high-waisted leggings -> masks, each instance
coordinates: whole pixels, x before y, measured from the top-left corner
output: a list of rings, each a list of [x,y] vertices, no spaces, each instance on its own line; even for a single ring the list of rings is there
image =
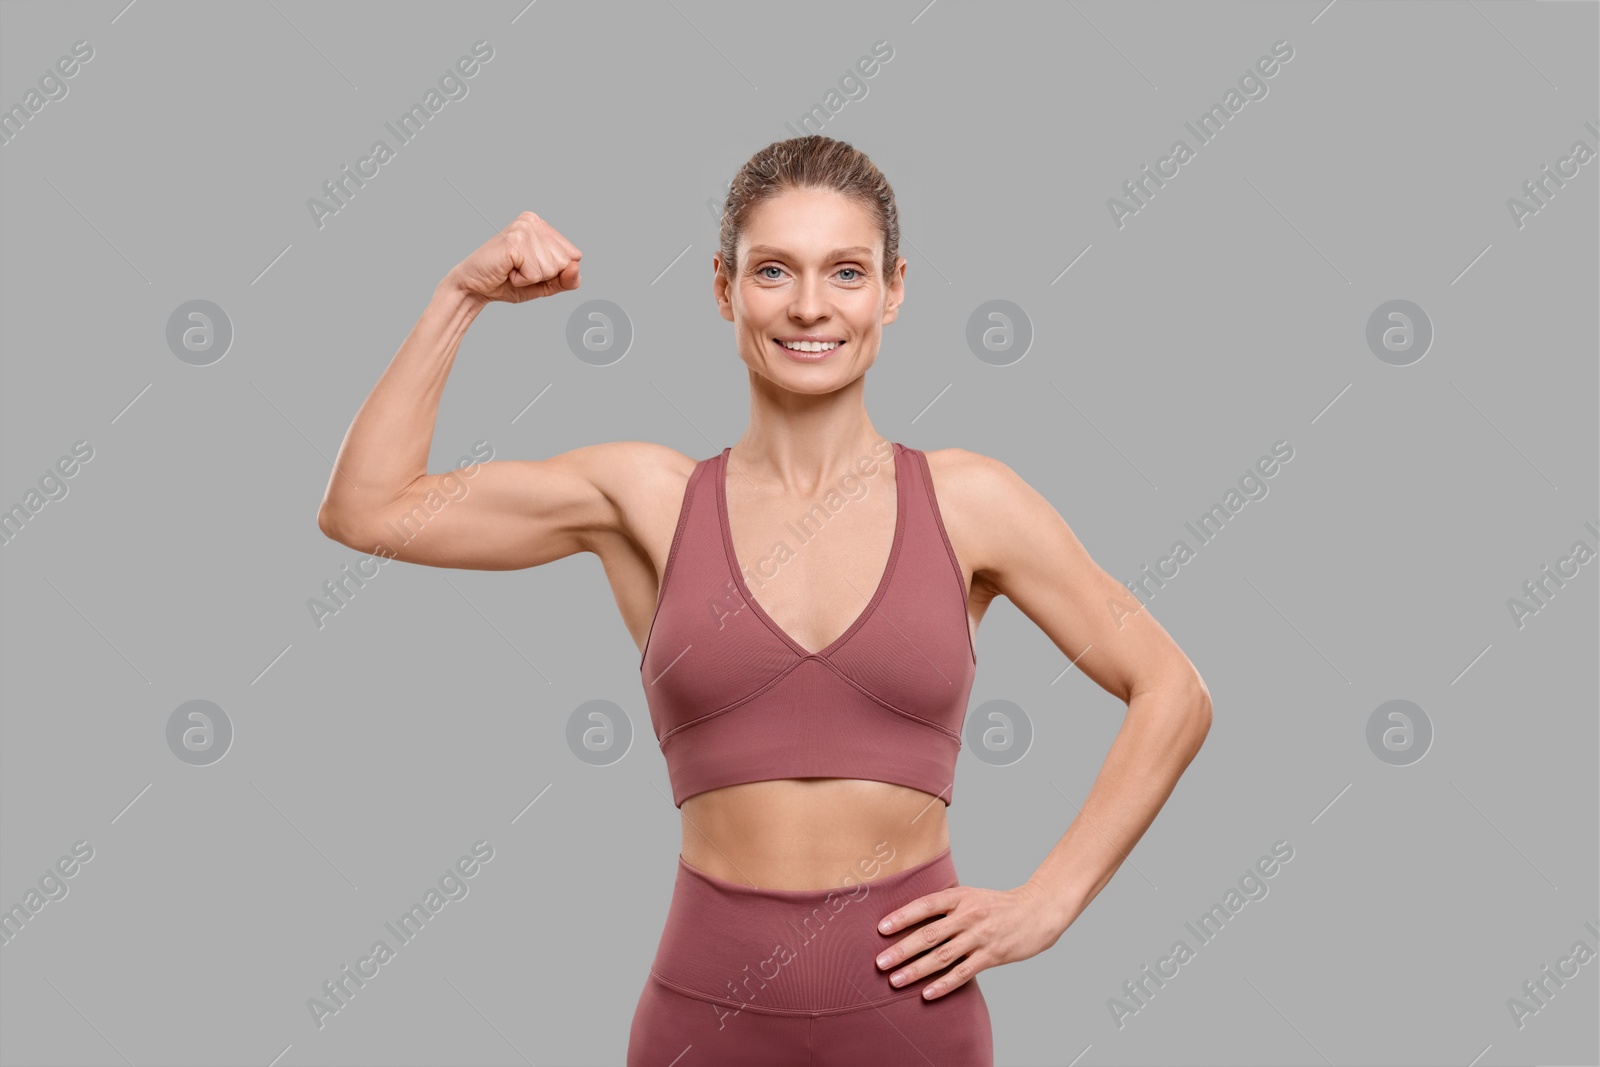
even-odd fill
[[[663,935],[632,1019],[626,1067],[902,1067],[993,1067],[991,1019],[976,977],[932,1001],[921,997],[922,988],[945,973],[940,967],[900,989],[889,984],[890,971],[876,967],[876,955],[940,915],[885,935],[875,926],[887,913],[921,896],[959,884],[950,849],[912,867],[837,889],[805,890],[762,889],[720,879],[680,861]]]

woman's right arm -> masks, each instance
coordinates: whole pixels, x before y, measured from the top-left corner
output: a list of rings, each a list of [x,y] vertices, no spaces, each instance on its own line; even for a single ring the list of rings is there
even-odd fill
[[[516,303],[578,288],[580,251],[538,216],[527,211],[449,272],[356,415],[341,446],[317,518],[323,534],[353,548],[431,566],[498,570],[530,567],[593,548],[599,535],[619,529],[621,518],[608,484],[638,465],[634,450],[660,448],[632,441],[585,446],[544,460],[494,461],[440,474],[428,474],[427,463],[441,396],[463,336],[480,311],[492,301]]]

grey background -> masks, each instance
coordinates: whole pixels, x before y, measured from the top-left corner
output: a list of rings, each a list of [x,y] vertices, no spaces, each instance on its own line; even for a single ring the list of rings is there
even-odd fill
[[[905,3],[774,8],[712,3],[29,3],[0,4],[0,105],[9,108],[80,38],[96,53],[0,155],[4,370],[0,504],[9,509],[80,438],[95,455],[0,554],[5,712],[0,740],[0,905],[9,908],[79,839],[95,854],[0,955],[0,1064],[617,1064],[669,899],[679,834],[628,636],[593,556],[519,572],[446,571],[394,562],[318,630],[306,602],[359,555],[321,536],[314,516],[345,428],[448,268],[524,209],[543,214],[585,252],[579,293],[483,313],[465,340],[439,414],[430,469],[443,471],[482,439],[502,458],[542,457],[595,441],[645,438],[708,457],[740,436],[749,410],[745,375],[711,298],[712,200],[747,156],[788,131],[880,39],[895,54],[820,131],[862,147],[896,186],[909,297],[869,378],[869,408],[880,431],[915,448],[963,447],[1003,459],[1052,502],[1106,571],[1128,581],[1282,439],[1295,458],[1149,605],[1201,671],[1216,703],[1209,741],[1130,860],[1051,951],[982,973],[1000,1064],[1594,1064],[1600,963],[1590,963],[1519,1029],[1505,1003],[1581,940],[1596,948],[1596,561],[1519,629],[1506,604],[1596,520],[1596,161],[1518,230],[1505,202],[1580,139],[1595,146],[1597,12],[1594,3]],[[962,753],[950,825],[963,882],[1010,889],[1032,874],[1081,805],[1124,711],[1007,601],[983,620],[972,705],[1005,698],[1027,710],[1036,736],[1026,758],[1001,768]],[[319,1031],[305,1004],[480,838],[496,850],[469,889]],[[305,204],[481,38],[495,58],[321,230]],[[1295,857],[1139,1014],[1118,1028],[1106,1006],[1278,841]],[[1281,39],[1295,57],[1120,230],[1105,205]],[[589,298],[615,301],[636,331],[625,359],[593,367],[566,348],[567,315]],[[1436,333],[1425,359],[1395,368],[1366,347],[1368,315],[1393,298],[1424,307]],[[1025,359],[997,368],[966,348],[967,316],[991,298],[1022,306],[1035,333]],[[195,298],[221,305],[235,330],[226,358],[197,368],[166,347],[168,315]],[[564,739],[571,710],[601,698],[631,716],[633,748],[603,768],[577,760]],[[1365,741],[1373,709],[1403,697],[1430,717],[1433,750],[1409,767],[1383,763]],[[235,729],[226,758],[197,768],[168,750],[167,718],[195,698],[216,702]]]

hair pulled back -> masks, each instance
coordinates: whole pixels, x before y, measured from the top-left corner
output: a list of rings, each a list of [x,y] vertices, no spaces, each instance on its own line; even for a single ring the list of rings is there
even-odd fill
[[[857,201],[868,209],[883,235],[882,277],[887,281],[897,260],[900,234],[894,193],[887,179],[865,154],[845,142],[821,135],[808,135],[771,143],[754,154],[737,172],[726,195],[720,228],[720,249],[725,277],[732,281],[736,274],[738,241],[756,207],[790,189],[827,189]]]

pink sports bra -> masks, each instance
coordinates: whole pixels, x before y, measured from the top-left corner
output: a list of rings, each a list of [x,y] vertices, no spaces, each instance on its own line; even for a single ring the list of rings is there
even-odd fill
[[[696,464],[688,480],[640,668],[655,735],[667,762],[676,807],[697,793],[732,784],[798,777],[845,777],[908,785],[951,803],[962,728],[976,667],[964,579],[938,508],[926,458],[921,451],[892,442],[897,494],[895,534],[886,567],[868,604],[846,631],[824,648],[810,654],[765,613],[750,592],[736,559],[726,508],[726,466],[731,447]]]

